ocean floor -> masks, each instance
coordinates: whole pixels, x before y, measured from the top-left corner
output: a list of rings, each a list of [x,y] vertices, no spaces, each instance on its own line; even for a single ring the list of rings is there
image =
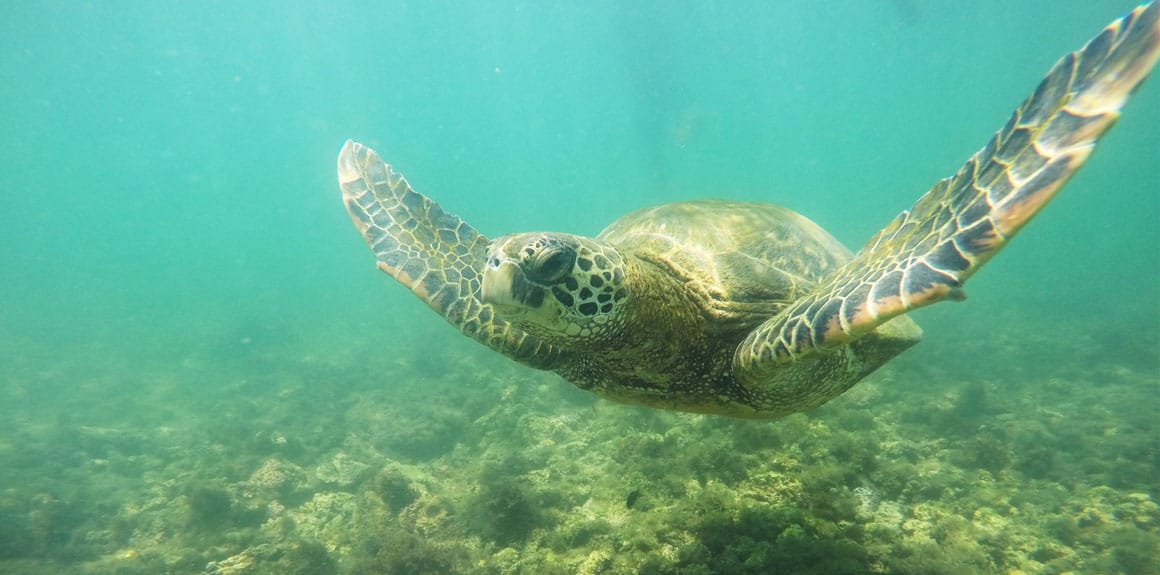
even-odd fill
[[[14,358],[0,373],[0,572],[118,574],[570,574],[579,573],[708,574],[1160,573],[1160,466],[1157,341],[1102,341],[1098,327],[1007,322],[997,327],[981,319],[948,337],[925,342],[826,407],[777,421],[746,421],[656,411],[602,401],[553,376],[515,365],[441,326],[434,341],[404,341],[391,350],[360,342],[338,326],[329,334],[251,322],[188,345],[73,342],[64,350],[17,340],[4,342]]]

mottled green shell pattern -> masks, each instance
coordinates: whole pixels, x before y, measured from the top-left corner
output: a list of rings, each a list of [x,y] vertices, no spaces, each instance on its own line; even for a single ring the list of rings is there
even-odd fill
[[[849,260],[852,254],[833,237],[807,218],[785,208],[768,204],[714,200],[701,200],[670,204],[638,210],[624,216],[606,228],[597,238],[636,256],[662,265],[690,283],[690,288],[703,290],[706,296],[725,305],[775,301],[786,305]]]

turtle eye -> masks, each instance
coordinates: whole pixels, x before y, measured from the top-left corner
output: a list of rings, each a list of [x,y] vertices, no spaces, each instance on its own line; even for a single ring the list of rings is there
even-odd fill
[[[541,283],[552,283],[558,281],[564,277],[572,270],[575,260],[575,252],[569,249],[561,249],[550,253],[533,263],[527,274],[529,279]]]

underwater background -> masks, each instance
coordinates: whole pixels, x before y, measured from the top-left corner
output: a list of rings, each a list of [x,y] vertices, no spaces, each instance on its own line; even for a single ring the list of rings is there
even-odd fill
[[[1159,573],[1160,534],[1160,84],[1145,83],[1083,171],[1019,237],[966,286],[970,299],[917,312],[926,340],[819,410],[774,421],[747,421],[658,411],[601,401],[553,375],[523,368],[462,336],[376,267],[342,207],[335,174],[335,154],[348,137],[369,144],[427,194],[489,236],[544,229],[591,235],[630,209],[684,199],[718,197],[779,203],[812,218],[853,249],[984,144],[1054,63],[1135,5],[1129,0],[730,2],[472,2],[7,2],[0,6],[0,573],[174,574],[957,573]]]

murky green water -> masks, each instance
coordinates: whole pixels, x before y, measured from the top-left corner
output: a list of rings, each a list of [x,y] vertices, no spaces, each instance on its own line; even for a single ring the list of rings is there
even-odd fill
[[[936,2],[839,0],[822,4],[682,2],[517,3],[457,2],[382,4],[29,2],[0,6],[0,573],[1156,573],[1160,554],[1160,399],[1160,86],[1145,84],[1083,172],[1023,234],[968,285],[969,300],[916,313],[927,340],[828,406],[775,422],[751,422],[660,412],[600,401],[552,375],[521,368],[461,336],[375,267],[342,207],[334,174],[335,152],[351,136],[374,147],[424,192],[489,235],[538,229],[594,234],[615,217],[642,206],[704,196],[776,202],[808,215],[853,249],[983,144],[1056,59],[1133,6],[1126,0]]]

